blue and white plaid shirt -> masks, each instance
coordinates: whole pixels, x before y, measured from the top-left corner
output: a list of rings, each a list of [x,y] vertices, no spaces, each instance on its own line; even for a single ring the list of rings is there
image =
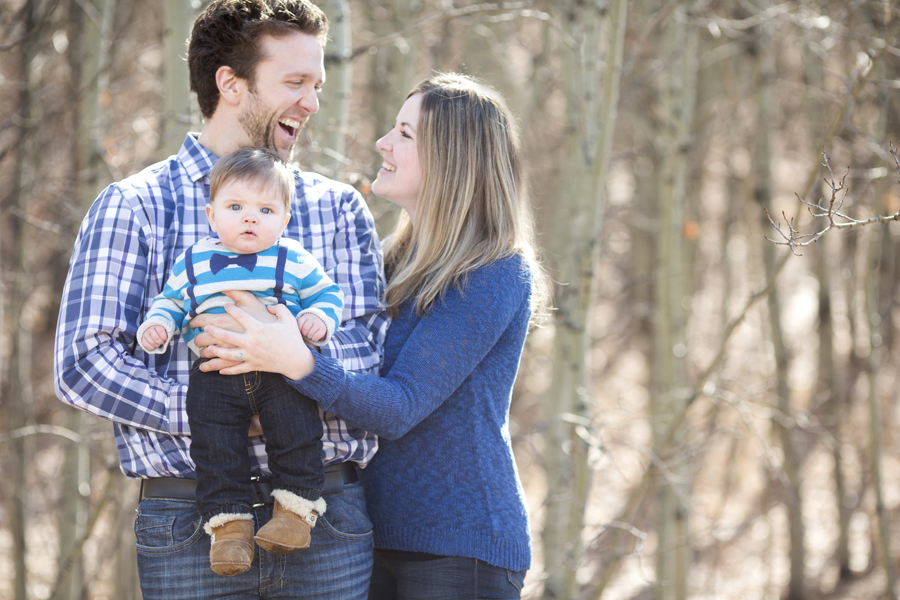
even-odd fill
[[[194,466],[189,454],[190,432],[184,403],[193,355],[179,336],[164,354],[146,354],[134,338],[155,296],[162,290],[176,258],[189,246],[211,233],[204,209],[209,197],[209,172],[218,158],[197,142],[195,133],[188,135],[178,154],[104,190],[86,214],[76,241],[61,304],[55,348],[55,381],[57,396],[75,407],[113,422],[122,471],[129,477],[194,477]],[[382,308],[384,280],[381,250],[370,212],[354,188],[296,169],[296,194],[285,236],[299,240],[341,288],[345,297],[344,322],[321,353],[340,359],[349,370],[377,374],[388,320]],[[377,451],[377,437],[347,424],[332,414],[323,412],[323,457],[326,464],[352,461],[365,465]],[[253,472],[269,474],[262,438],[247,439]]]

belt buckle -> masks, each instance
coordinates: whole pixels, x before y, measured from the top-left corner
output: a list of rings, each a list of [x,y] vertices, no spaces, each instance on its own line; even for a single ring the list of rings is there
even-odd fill
[[[271,494],[272,490],[272,485],[269,478],[262,478],[258,476],[251,476],[251,484],[254,492],[253,501],[253,507],[256,508],[273,502]]]

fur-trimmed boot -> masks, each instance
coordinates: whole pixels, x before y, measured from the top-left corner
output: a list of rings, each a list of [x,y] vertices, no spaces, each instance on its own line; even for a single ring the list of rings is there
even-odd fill
[[[230,577],[246,572],[251,566],[255,551],[253,543],[254,523],[252,515],[246,514],[219,514],[210,519],[204,526],[205,531],[211,536],[210,559],[211,569],[218,575]]]
[[[270,521],[260,528],[255,538],[257,545],[269,552],[276,554],[287,554],[309,547],[311,538],[310,531],[315,526],[318,515],[324,514],[326,507],[325,501],[322,497],[315,501],[308,500],[285,490],[273,490],[271,494],[275,500],[273,515]]]

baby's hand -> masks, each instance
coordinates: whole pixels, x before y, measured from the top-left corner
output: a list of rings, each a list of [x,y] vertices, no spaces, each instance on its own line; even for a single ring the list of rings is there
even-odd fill
[[[319,341],[323,339],[327,332],[327,326],[321,318],[315,315],[308,313],[304,313],[298,317],[297,321],[301,334],[307,339],[313,341]]]
[[[153,325],[146,330],[143,335],[141,341],[142,346],[148,350],[154,350],[166,342],[168,338],[168,334],[164,326],[158,325]]]

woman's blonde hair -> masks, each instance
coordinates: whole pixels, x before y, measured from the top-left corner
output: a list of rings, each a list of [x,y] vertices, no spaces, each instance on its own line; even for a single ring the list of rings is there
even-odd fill
[[[385,297],[389,312],[396,317],[400,303],[416,298],[417,311],[422,315],[454,284],[464,288],[469,274],[483,265],[517,254],[522,256],[531,269],[535,282],[534,307],[541,309],[545,295],[544,275],[537,260],[531,211],[525,188],[518,126],[501,94],[465,75],[444,73],[431,77],[414,88],[407,97],[421,93],[422,101],[417,132],[417,146],[422,171],[421,188],[415,211],[417,221],[413,224],[404,211],[394,232],[384,243],[385,262],[390,275]]]

